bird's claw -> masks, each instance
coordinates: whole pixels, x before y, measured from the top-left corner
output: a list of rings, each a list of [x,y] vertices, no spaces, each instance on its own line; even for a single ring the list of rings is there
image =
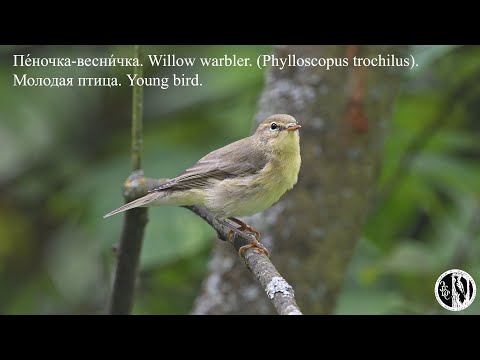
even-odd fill
[[[240,256],[247,250],[250,248],[255,247],[254,252],[258,254],[258,253],[262,252],[269,258],[269,252],[264,245],[259,242],[260,236],[260,232],[256,231],[251,227],[243,222],[237,219],[232,217],[233,218],[228,218],[240,226],[239,228],[233,226],[227,222],[225,222],[230,229],[227,235],[227,241],[232,242],[231,236],[235,233],[242,237],[250,242],[250,243],[239,248],[238,252]],[[254,236],[256,240],[252,240],[252,238],[243,232],[242,233],[243,229]]]
[[[257,240],[255,240],[250,243],[239,248],[238,253],[241,256],[247,250],[253,247],[255,247],[254,252],[258,254],[261,252],[265,254],[268,258],[269,256],[269,252],[264,245]],[[231,242],[231,237],[235,232],[234,230],[230,230],[227,235],[227,240]],[[246,238],[248,238],[243,235],[242,237]],[[247,239],[250,240],[252,239]]]
[[[258,242],[258,239],[259,241],[261,235],[260,232],[259,232],[255,230],[251,227],[249,225],[245,224],[245,227],[241,230],[245,230],[254,235]]]
[[[255,230],[250,226],[237,218],[231,217],[228,219],[234,222],[241,227],[237,229],[242,231],[245,230],[254,235],[258,242],[258,239],[259,241],[261,235],[260,232],[259,232]]]
[[[243,253],[247,250],[253,247],[255,247],[255,249],[253,251],[258,254],[261,252],[265,254],[268,258],[269,256],[269,252],[264,245],[257,241],[255,241],[251,243],[243,246],[238,250],[239,255],[242,256],[242,252]]]

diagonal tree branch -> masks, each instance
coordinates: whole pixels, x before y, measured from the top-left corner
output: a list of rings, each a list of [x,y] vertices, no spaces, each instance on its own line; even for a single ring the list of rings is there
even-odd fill
[[[142,245],[145,226],[148,220],[146,208],[139,208],[128,211],[125,215],[118,251],[118,260],[110,303],[109,314],[130,314],[132,309],[136,274],[137,274],[140,254]],[[133,174],[138,175],[141,171],[142,140],[143,96],[143,89],[140,85],[133,88],[132,105],[132,166]],[[139,59],[142,64],[142,49],[140,45],[134,45],[134,57]],[[143,72],[141,66],[136,66],[133,72],[141,77]],[[128,194],[123,194],[127,203],[129,200]]]
[[[252,247],[241,254],[246,266],[260,283],[277,311],[281,315],[303,315],[295,301],[293,288],[281,276],[268,257],[264,254],[255,252]],[[207,222],[210,226],[216,230],[218,237],[231,243],[238,252],[241,247],[249,243],[246,239],[236,234],[229,236],[230,229],[224,225],[203,207],[197,206],[189,206],[188,208]],[[243,234],[250,236],[247,232]]]
[[[273,305],[280,315],[303,315],[296,303],[293,289],[279,273],[268,257],[262,253],[257,253],[253,247],[243,252],[241,257],[244,261],[247,268],[253,274],[267,294]],[[199,216],[209,224],[216,232],[219,239],[227,241],[238,251],[243,246],[249,244],[248,240],[234,233],[229,237],[230,228],[217,219],[206,209],[200,206],[188,206],[187,208]],[[144,178],[141,173],[134,173],[129,177],[125,183],[124,195],[131,201],[147,194],[148,190],[153,189],[168,179],[158,179]],[[243,232],[247,236],[252,236],[253,241],[253,235]]]

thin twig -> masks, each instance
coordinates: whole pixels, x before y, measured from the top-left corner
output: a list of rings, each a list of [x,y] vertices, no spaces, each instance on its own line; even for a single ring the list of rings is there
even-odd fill
[[[132,160],[132,170],[136,171],[141,169],[141,158],[143,150],[143,87],[137,85],[133,87],[132,106],[132,154],[131,152]],[[137,58],[141,62],[143,58],[142,47],[141,45],[134,45],[134,58]],[[134,74],[137,74],[139,78],[143,77],[143,66],[134,66]]]
[[[277,311],[280,315],[301,315],[302,313],[296,303],[293,289],[279,273],[268,257],[261,252],[257,253],[253,247],[243,252],[241,256],[246,266],[260,283]],[[229,236],[231,229],[212,215],[206,208],[199,206],[188,206],[187,208],[192,211],[206,221],[216,232],[219,239],[230,242],[237,252],[241,247],[250,243],[247,239],[235,233]],[[126,181],[125,194],[132,200],[147,194],[148,190],[152,189],[169,179],[158,179],[144,178],[141,173],[135,176],[133,175]],[[243,232],[244,235],[254,239],[252,234]]]
[[[118,249],[118,260],[110,303],[109,314],[130,314],[133,306],[134,290],[145,226],[148,220],[146,208],[140,208],[129,211],[125,214],[120,243]],[[142,110],[143,98],[143,89],[139,86],[133,87],[132,108],[132,163],[133,177],[143,173],[140,170],[141,166],[142,146],[142,122],[143,114]],[[134,56],[142,64],[142,50],[140,45],[134,45]],[[134,71],[140,78],[142,75],[142,66],[135,66]],[[128,192],[124,192],[124,197],[126,202],[132,200]],[[125,185],[129,185],[128,180]]]

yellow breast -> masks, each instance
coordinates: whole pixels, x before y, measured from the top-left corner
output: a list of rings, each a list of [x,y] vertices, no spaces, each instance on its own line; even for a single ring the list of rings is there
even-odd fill
[[[221,181],[207,193],[205,206],[218,217],[236,217],[252,215],[268,208],[278,201],[283,194],[290,189],[297,183],[301,162],[298,138],[283,151],[275,152],[270,160],[264,168],[258,173],[254,175],[246,177],[228,179]]]

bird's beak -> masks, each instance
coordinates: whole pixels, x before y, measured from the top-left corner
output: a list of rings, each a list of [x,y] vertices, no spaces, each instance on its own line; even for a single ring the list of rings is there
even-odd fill
[[[301,125],[300,125],[296,123],[291,123],[287,124],[286,128],[288,132],[292,132],[297,130],[301,128]]]

